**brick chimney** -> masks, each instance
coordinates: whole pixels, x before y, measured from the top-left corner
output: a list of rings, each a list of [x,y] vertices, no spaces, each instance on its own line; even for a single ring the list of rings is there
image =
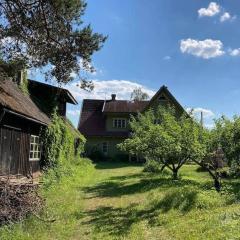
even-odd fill
[[[116,100],[116,94],[112,94],[111,97],[113,102],[114,101]]]

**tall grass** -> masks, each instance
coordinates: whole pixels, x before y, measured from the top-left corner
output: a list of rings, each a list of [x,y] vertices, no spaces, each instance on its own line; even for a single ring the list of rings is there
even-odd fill
[[[87,160],[81,160],[73,169],[72,173],[64,176],[58,181],[52,181],[51,174],[45,176],[43,180],[42,196],[46,197],[46,207],[41,217],[45,219],[56,220],[51,223],[42,221],[35,217],[31,216],[23,222],[0,228],[0,239],[6,240],[13,239],[58,239],[103,240],[124,239],[128,240],[143,239],[177,239],[181,240],[204,239],[216,240],[229,239],[240,239],[239,223],[240,215],[239,201],[240,197],[240,180],[225,180],[222,194],[217,193],[212,186],[212,182],[207,173],[203,172],[197,172],[197,166],[189,165],[182,167],[180,180],[172,180],[171,175],[165,174],[143,172],[143,167],[136,165],[130,165],[122,163],[98,163],[94,166]]]

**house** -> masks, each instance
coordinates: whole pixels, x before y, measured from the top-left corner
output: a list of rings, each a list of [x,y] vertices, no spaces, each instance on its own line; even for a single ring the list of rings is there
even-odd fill
[[[47,127],[51,121],[51,117],[49,107],[52,103],[51,101],[53,98],[59,107],[59,114],[64,117],[66,117],[66,104],[69,103],[76,104],[76,101],[68,90],[59,88],[49,85],[31,80],[28,80],[29,94],[24,94],[20,89],[19,85],[8,79],[7,79],[0,75],[0,175],[11,175],[30,176],[40,170],[41,148],[41,140],[39,136],[41,129]]]
[[[78,126],[79,131],[84,135],[87,141],[86,144],[86,153],[89,155],[100,153],[106,157],[113,158],[123,156],[123,153],[115,146],[130,136],[130,129],[128,123],[131,115],[135,116],[139,112],[143,112],[151,108],[156,108],[160,105],[164,105],[169,104],[175,107],[177,113],[181,115],[185,110],[170,92],[166,86],[162,86],[156,94],[148,101],[139,101],[117,100],[115,94],[112,94],[112,98],[109,100],[103,100],[83,99],[81,114]]]

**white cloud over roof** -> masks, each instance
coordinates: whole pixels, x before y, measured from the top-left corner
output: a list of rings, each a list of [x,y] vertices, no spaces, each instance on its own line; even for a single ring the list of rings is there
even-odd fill
[[[67,88],[68,88],[77,100],[80,101],[83,99],[109,99],[111,98],[111,94],[116,94],[118,100],[130,100],[130,97],[133,90],[140,87],[144,93],[145,91],[151,98],[155,93],[156,92],[138,83],[126,80],[99,80],[95,79],[97,80],[92,80],[92,81],[94,85],[94,89],[92,92],[88,92],[76,86],[81,83],[77,82],[69,84]]]

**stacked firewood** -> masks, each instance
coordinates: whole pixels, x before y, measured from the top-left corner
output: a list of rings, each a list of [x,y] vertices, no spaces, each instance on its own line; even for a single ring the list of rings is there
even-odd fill
[[[23,183],[20,184],[12,183],[8,180],[4,181],[0,180],[0,225],[12,222],[21,220],[30,214],[38,214],[42,209],[44,204],[43,199],[39,196],[38,191],[38,185],[30,183],[23,184]]]

